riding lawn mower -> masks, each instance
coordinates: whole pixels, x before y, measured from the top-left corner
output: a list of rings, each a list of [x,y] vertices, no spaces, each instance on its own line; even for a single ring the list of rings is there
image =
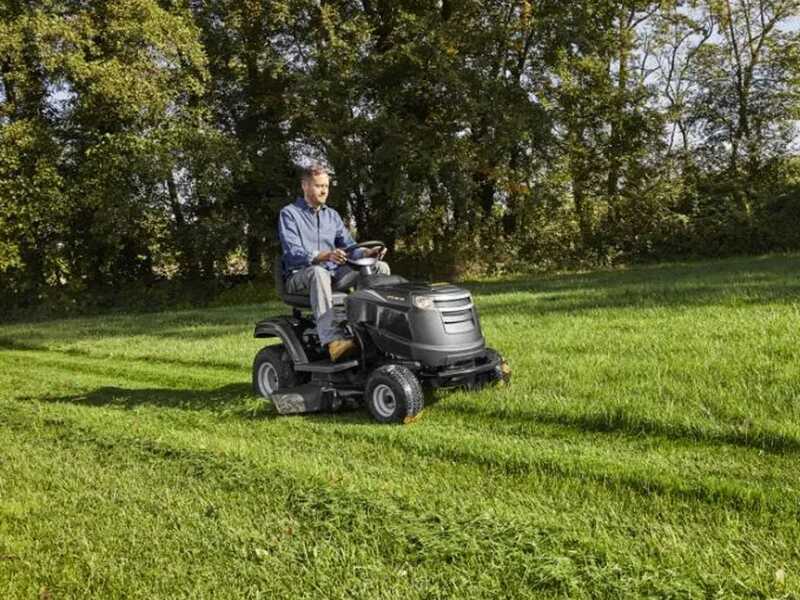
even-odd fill
[[[358,342],[358,355],[333,363],[319,341],[313,315],[308,313],[310,297],[286,292],[279,256],[274,269],[276,287],[280,298],[293,309],[291,315],[271,317],[258,322],[253,335],[257,338],[278,338],[280,343],[266,346],[258,352],[253,362],[252,375],[254,391],[273,403],[278,413],[287,414],[334,411],[343,406],[365,405],[376,421],[384,423],[411,422],[422,412],[427,391],[439,388],[461,388],[475,389],[510,378],[510,368],[498,352],[486,346],[476,308],[468,291],[450,284],[413,283],[398,275],[384,275],[376,272],[377,257],[356,257],[355,249],[385,247],[381,241],[370,241],[347,247],[347,264],[358,272],[351,293],[333,293],[335,318]]]

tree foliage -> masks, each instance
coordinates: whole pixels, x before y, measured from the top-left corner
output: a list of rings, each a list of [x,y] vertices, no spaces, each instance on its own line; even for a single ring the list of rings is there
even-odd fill
[[[98,297],[138,283],[172,279],[215,281],[235,273],[262,274],[276,250],[275,221],[278,209],[298,193],[296,165],[315,158],[329,162],[335,173],[334,206],[351,218],[360,238],[383,238],[409,269],[455,273],[523,269],[681,255],[797,248],[800,210],[796,157],[800,106],[800,0],[595,0],[575,4],[556,1],[399,0],[99,0],[7,0],[0,9],[0,278],[5,306],[33,304],[52,298]]]

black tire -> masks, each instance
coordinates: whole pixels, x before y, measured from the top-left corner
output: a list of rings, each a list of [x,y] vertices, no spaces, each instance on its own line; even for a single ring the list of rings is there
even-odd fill
[[[375,420],[382,423],[390,423],[409,422],[420,414],[424,406],[424,397],[422,388],[419,381],[412,371],[406,367],[399,365],[385,365],[378,368],[369,376],[366,387],[364,399],[366,406]]]
[[[255,356],[252,368],[252,383],[254,393],[268,399],[270,395],[279,389],[283,389],[297,385],[298,380],[293,368],[293,364],[283,344],[263,347]]]

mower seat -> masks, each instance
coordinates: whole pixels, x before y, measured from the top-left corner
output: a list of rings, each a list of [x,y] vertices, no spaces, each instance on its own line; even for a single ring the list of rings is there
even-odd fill
[[[285,282],[283,277],[281,256],[279,255],[275,260],[273,264],[273,273],[277,292],[282,301],[294,308],[311,308],[310,296],[308,293],[304,294],[291,294],[286,289]],[[333,292],[333,302],[334,306],[343,306],[347,294],[338,292]]]

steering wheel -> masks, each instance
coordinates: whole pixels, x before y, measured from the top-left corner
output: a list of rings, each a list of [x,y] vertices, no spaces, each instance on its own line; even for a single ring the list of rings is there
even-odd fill
[[[360,268],[361,267],[369,267],[375,265],[379,260],[379,256],[367,257],[363,257],[355,259],[350,257],[353,251],[360,248],[369,249],[378,247],[383,248],[387,247],[383,241],[372,240],[359,243],[346,247],[345,250],[348,254],[346,261],[349,265]]]

